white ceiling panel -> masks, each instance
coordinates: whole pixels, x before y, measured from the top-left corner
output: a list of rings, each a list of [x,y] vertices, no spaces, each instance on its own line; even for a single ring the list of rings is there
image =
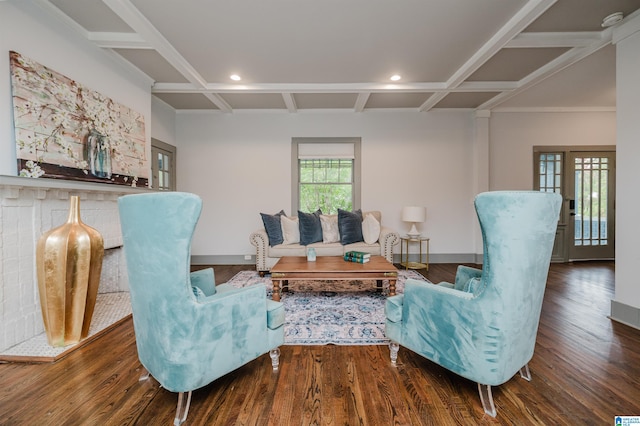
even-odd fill
[[[51,0],[51,3],[58,8],[88,31],[93,32],[121,32],[132,33],[133,31],[124,21],[100,0]]]
[[[295,105],[300,109],[353,109],[357,98],[357,94],[343,93],[338,93],[334,94],[330,93],[300,93],[294,95]]]
[[[266,2],[262,0],[220,0],[213,2],[202,0],[183,2],[167,2],[158,8],[156,0],[133,0],[134,4],[185,58],[209,82],[227,82],[230,72],[242,73],[247,83],[349,83],[379,81],[403,70],[410,70],[406,81],[442,81],[450,75],[526,2],[519,0],[486,0],[479,3],[465,0],[444,0],[391,2],[387,0],[328,0],[318,1],[274,0]],[[442,49],[446,40],[446,55]],[[428,42],[437,39],[439,43]]]
[[[615,47],[610,45],[560,72],[530,89],[506,101],[499,106],[502,108],[615,108],[616,103],[615,90]]]
[[[178,71],[172,66],[155,50],[135,49],[123,49],[119,48],[113,50],[126,59],[150,77],[157,82],[164,82],[169,81],[177,83],[188,83],[187,79]]]
[[[618,26],[640,14],[640,0],[348,0],[183,0],[179,1],[133,0],[28,0],[39,3],[72,26],[85,30],[88,39],[103,49],[111,49],[155,81],[152,92],[176,109],[209,109],[226,113],[246,109],[279,109],[293,113],[308,109],[343,109],[358,113],[373,109],[406,109],[424,111],[440,108],[600,108],[615,105],[615,49],[609,47],[613,31],[601,27],[602,18],[619,11],[626,17]],[[232,73],[241,76],[240,82],[229,79]],[[395,73],[402,77],[396,81],[389,80]]]

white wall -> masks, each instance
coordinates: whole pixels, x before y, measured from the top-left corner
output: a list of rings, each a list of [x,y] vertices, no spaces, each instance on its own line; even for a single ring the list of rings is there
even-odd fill
[[[492,112],[490,124],[490,136],[489,181],[491,190],[531,190],[533,186],[533,146],[584,145],[616,145],[616,112]]]
[[[467,111],[426,113],[410,112],[367,112],[358,114],[340,112],[290,113],[264,112],[224,114],[216,113],[181,113],[177,114],[178,189],[196,193],[203,198],[204,207],[193,244],[193,255],[228,255],[255,254],[255,248],[250,245],[248,238],[251,232],[261,226],[260,212],[274,213],[282,209],[291,215],[291,138],[296,137],[362,137],[362,209],[382,210],[383,224],[404,232],[408,226],[400,221],[400,211],[404,205],[425,205],[429,213],[422,231],[431,237],[431,253],[474,253],[472,234],[475,217],[471,201],[474,195],[472,173],[473,114]]]
[[[151,104],[151,121],[152,125],[151,130],[151,137],[171,145],[175,146],[176,142],[175,128],[176,122],[176,113],[174,109],[163,101],[152,95]]]
[[[618,192],[616,214],[616,228],[625,230],[616,234],[616,278],[615,299],[612,305],[612,317],[640,328],[640,282],[638,278],[638,266],[640,262],[640,227],[637,220],[640,215],[640,198],[638,160],[640,160],[640,116],[638,110],[638,103],[640,98],[640,17],[625,28],[620,29],[622,39],[616,43],[617,61],[617,125],[618,130],[616,179]],[[629,31],[632,35],[626,36]]]
[[[213,113],[177,113],[178,189],[197,193],[204,198],[204,209],[194,241],[193,254],[223,256],[255,253],[247,235],[261,224],[258,212],[276,212],[283,209],[291,215],[291,137],[362,136],[362,208],[382,210],[384,223],[402,232],[407,228],[400,220],[400,207],[410,204],[425,205],[429,212],[423,231],[431,237],[431,253],[437,255],[455,254],[468,255],[478,252],[474,237],[476,222],[472,201],[476,191],[476,159],[474,117],[472,113],[444,111],[423,113],[385,111],[356,114],[323,112],[290,114],[261,112],[225,114]],[[534,145],[615,145],[615,112],[535,113],[531,112],[509,113],[491,113],[489,120],[489,160],[490,190],[517,189],[532,190],[532,150]]]
[[[0,175],[16,176],[16,160],[12,110],[9,58],[9,51],[12,50],[87,86],[144,115],[146,127],[147,147],[150,155],[151,103],[150,89],[151,81],[132,68],[121,63],[112,56],[83,38],[31,2],[14,2],[0,1]]]

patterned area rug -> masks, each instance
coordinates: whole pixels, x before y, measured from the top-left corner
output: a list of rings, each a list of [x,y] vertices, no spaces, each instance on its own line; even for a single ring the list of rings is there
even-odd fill
[[[292,283],[290,291],[282,293],[281,300],[285,307],[285,345],[323,345],[327,344],[346,345],[370,345],[387,344],[388,340],[384,333],[384,305],[389,282],[383,281],[383,292],[375,291],[376,282],[371,280],[355,281],[301,281]],[[227,282],[239,288],[261,283],[267,287],[267,297],[271,297],[272,285],[270,276],[260,277],[256,271],[241,271]],[[410,278],[427,281],[421,274],[411,270],[399,270],[396,292],[403,293],[405,279]]]

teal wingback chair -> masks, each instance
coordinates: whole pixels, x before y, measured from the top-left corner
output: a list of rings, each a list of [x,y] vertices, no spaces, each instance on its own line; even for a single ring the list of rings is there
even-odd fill
[[[146,370],[141,379],[152,375],[166,390],[179,393],[174,425],[182,423],[187,417],[192,391],[206,385],[229,372],[270,351],[273,369],[278,370],[279,347],[284,341],[284,309],[281,303],[267,299],[264,284],[238,289],[226,284],[215,286],[213,268],[190,273],[191,240],[202,208],[202,199],[192,194],[171,192],[124,195],[118,201],[129,283],[135,334],[139,360]]]
[[[539,320],[561,204],[561,195],[553,193],[496,191],[479,194],[474,201],[482,233],[484,252],[483,270],[459,265],[454,283],[442,283],[438,285],[408,279],[403,294],[388,298],[385,306],[386,318],[386,334],[390,341],[392,364],[396,364],[399,344],[457,374],[477,383],[483,407],[486,413],[494,417],[496,413],[490,387],[503,384],[519,371],[523,378],[530,380],[528,363],[533,356]]]

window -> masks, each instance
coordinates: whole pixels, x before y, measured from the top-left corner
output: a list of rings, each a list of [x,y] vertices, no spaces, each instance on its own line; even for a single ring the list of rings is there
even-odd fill
[[[152,150],[151,154],[152,158],[151,164],[152,168],[152,188],[165,191],[176,191],[176,175],[175,166],[176,148],[173,146],[152,138]]]
[[[333,214],[337,213],[338,208],[351,211],[360,207],[360,164],[359,160],[360,144],[360,138],[294,138],[292,143],[293,195],[293,202],[292,211],[312,212],[320,209],[325,214]]]
[[[563,172],[562,168],[563,160],[563,153],[539,153],[539,190],[542,192],[553,192],[562,193],[562,180]]]

